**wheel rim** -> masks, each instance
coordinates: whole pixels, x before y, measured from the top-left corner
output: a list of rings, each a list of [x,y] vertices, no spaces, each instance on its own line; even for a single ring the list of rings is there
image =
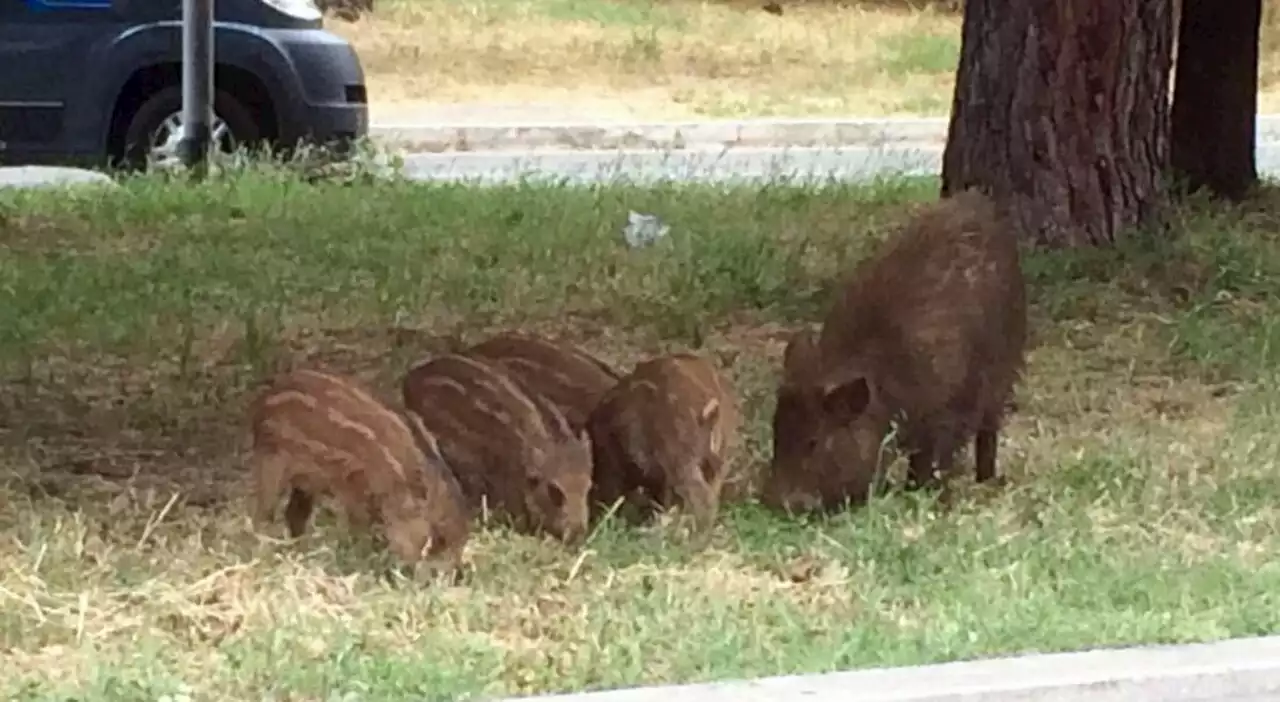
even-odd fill
[[[153,162],[162,167],[172,166],[180,163],[179,146],[183,137],[184,127],[181,110],[171,114],[163,120],[151,136],[148,156]],[[226,153],[234,152],[238,145],[235,138],[226,122],[214,114],[211,127],[211,142],[217,145],[219,151]]]

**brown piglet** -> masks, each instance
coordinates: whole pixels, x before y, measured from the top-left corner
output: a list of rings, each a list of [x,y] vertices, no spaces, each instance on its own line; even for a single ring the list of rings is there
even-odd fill
[[[516,527],[528,533],[546,532],[567,543],[585,536],[588,521],[587,498],[591,478],[590,447],[584,431],[574,430],[556,406],[537,394],[528,394],[500,368],[461,354],[444,354],[411,367],[402,384],[405,406],[438,438],[440,449],[453,468],[472,507],[482,503],[512,518]]]
[[[252,446],[249,462],[255,489],[252,519],[259,527],[274,520],[280,498],[289,493],[285,513],[289,534],[296,539],[305,532],[318,497],[334,498],[354,528],[367,528],[379,523],[391,551],[406,562],[448,569],[457,567],[470,533],[469,516],[460,486],[437,448],[433,437],[380,402],[353,380],[317,370],[295,370],[276,377],[254,400],[250,407]]]
[[[922,207],[879,252],[856,266],[824,320],[820,333],[797,332],[787,346],[773,421],[773,456],[765,475],[761,502],[784,511],[824,510],[865,501],[881,473],[881,449],[895,422],[897,445],[908,453],[910,487],[933,486],[952,468],[955,451],[973,436],[977,482],[996,478],[996,446],[1005,410],[1023,366],[1027,332],[1026,293],[1015,228],[990,199],[976,191],[966,191]]]
[[[589,414],[599,400],[619,380],[619,374],[606,363],[573,344],[524,333],[504,332],[468,348],[460,353],[499,366],[527,393],[540,394],[556,406],[575,429],[583,427]]]
[[[588,420],[588,430],[592,443],[594,464],[592,502],[598,513],[621,498],[646,514],[678,505],[692,515],[698,528],[710,527],[718,511],[720,494],[729,469],[740,422],[740,410],[733,389],[710,361],[691,353],[673,353],[643,361],[604,396]]]

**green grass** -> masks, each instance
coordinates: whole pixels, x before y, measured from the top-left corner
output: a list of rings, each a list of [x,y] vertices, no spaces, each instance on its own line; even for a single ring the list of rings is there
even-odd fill
[[[877,59],[880,69],[888,76],[895,79],[903,79],[909,76],[925,74],[933,75],[955,73],[960,55],[960,38],[953,35],[936,35],[900,34],[887,36],[881,43],[881,51]],[[949,97],[944,94],[938,98]]]
[[[1233,212],[1192,204],[1177,211],[1174,242],[1136,241],[1114,251],[1029,256],[1034,349],[1000,455],[1012,485],[1000,493],[964,485],[946,510],[921,497],[895,496],[829,519],[784,520],[745,501],[727,506],[709,544],[699,548],[674,524],[600,530],[581,551],[495,529],[477,531],[463,581],[422,586],[398,580],[388,560],[325,513],[316,532],[295,543],[251,531],[242,499],[243,402],[265,373],[316,363],[358,374],[390,399],[399,373],[420,355],[505,327],[531,328],[570,338],[623,365],[665,349],[700,347],[722,360],[744,397],[747,441],[740,466],[748,481],[764,460],[781,332],[819,317],[832,279],[937,186],[931,179],[829,187],[568,187],[528,184],[485,190],[456,185],[310,185],[262,172],[193,186],[141,179],[114,193],[0,192],[0,354],[6,386],[0,394],[0,697],[15,700],[437,700],[825,670],[1142,642],[1193,641],[1280,631],[1276,386],[1280,200],[1270,193]],[[650,250],[627,251],[618,233],[631,209],[658,214],[672,226],[672,239]]]
[[[672,8],[652,3],[603,3],[596,0],[553,0],[539,9],[547,18],[568,22],[586,22],[606,26],[614,26],[640,28],[659,26],[668,29],[686,29],[688,19]],[[509,2],[514,8],[521,7],[521,2]]]

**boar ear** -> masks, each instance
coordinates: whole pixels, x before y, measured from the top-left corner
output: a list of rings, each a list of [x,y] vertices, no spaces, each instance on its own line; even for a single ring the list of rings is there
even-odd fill
[[[525,479],[526,490],[531,493],[535,493],[540,490],[545,482],[542,476],[536,473],[527,473]]]
[[[774,412],[775,422],[780,417],[788,417],[802,411],[805,405],[805,399],[800,388],[785,382],[778,386]]]
[[[724,448],[725,437],[722,431],[718,430],[712,430],[709,434],[708,449],[712,455],[720,455]]]
[[[566,500],[566,496],[563,490],[555,481],[547,479],[543,476],[535,473],[531,473],[526,475],[526,482],[527,490],[531,493],[536,494],[540,492],[545,492],[546,496],[552,503],[554,507],[561,508]]]
[[[563,507],[566,501],[566,496],[562,488],[556,483],[549,480],[546,484],[547,497],[555,508],[559,509]]]
[[[720,414],[720,401],[716,398],[710,398],[699,414],[699,421],[705,426],[709,426],[713,425],[718,421]]]
[[[708,483],[713,483],[721,472],[722,462],[713,455],[704,457],[699,465],[701,477]]]
[[[831,415],[840,421],[851,421],[863,413],[870,401],[871,389],[867,377],[863,375],[858,375],[828,384],[824,389],[822,400],[824,412]]]
[[[429,460],[444,461],[443,456],[437,439],[434,434],[427,430],[420,416],[412,410],[408,410],[403,414],[407,418],[409,427],[420,448]]]
[[[774,411],[771,420],[773,439],[775,446],[800,440],[814,430],[808,416],[810,404],[803,390],[795,386],[785,383],[778,388]]]
[[[810,329],[806,328],[797,331],[792,334],[785,348],[783,363],[784,376],[791,376],[798,371],[804,370],[811,367],[817,355],[815,333]]]

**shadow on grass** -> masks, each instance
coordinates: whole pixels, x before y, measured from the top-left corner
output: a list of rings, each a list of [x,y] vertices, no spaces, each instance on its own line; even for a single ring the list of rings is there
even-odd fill
[[[838,272],[864,253],[910,206],[934,196],[932,179],[827,187],[610,186],[579,189],[530,183],[485,190],[456,185],[386,184],[370,190],[249,177],[195,189],[138,180],[110,199],[94,195],[4,194],[0,357],[12,382],[4,405],[6,434],[21,441],[57,436],[56,462],[72,472],[131,477],[148,453],[223,451],[238,425],[244,393],[269,373],[306,363],[363,375],[386,394],[403,368],[422,355],[446,350],[498,328],[527,327],[575,338],[623,367],[650,351],[675,345],[718,349],[766,400],[770,374],[760,352],[776,353],[787,327],[816,320]],[[1036,345],[1106,350],[1118,329],[1131,328],[1143,337],[1112,351],[1217,382],[1241,380],[1275,365],[1277,328],[1272,315],[1277,259],[1268,247],[1274,211],[1269,193],[1248,209],[1224,212],[1196,204],[1178,210],[1174,238],[1133,238],[1114,250],[1033,254],[1027,260]],[[673,235],[652,249],[627,250],[619,233],[630,209],[656,213],[672,226]],[[112,450],[92,448],[105,439]]]

